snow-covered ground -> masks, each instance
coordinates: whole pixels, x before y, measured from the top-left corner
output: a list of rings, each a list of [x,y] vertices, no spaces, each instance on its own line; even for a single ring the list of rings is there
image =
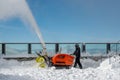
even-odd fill
[[[81,62],[84,68],[85,69],[73,68],[73,67],[70,69],[55,69],[54,67],[44,68],[39,68],[34,60],[30,61],[24,61],[20,62],[13,60],[5,61],[7,60],[0,59],[0,80],[119,80],[120,78],[120,58],[119,56],[115,56],[109,59],[107,59],[103,61],[99,61],[97,62],[90,59],[82,59]]]

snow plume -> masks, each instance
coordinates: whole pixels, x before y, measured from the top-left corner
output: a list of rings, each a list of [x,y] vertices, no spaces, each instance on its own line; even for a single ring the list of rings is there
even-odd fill
[[[45,44],[42,37],[41,33],[35,20],[32,14],[30,9],[29,8],[29,7],[26,2],[26,0],[0,0],[0,20],[5,20],[10,18],[17,17],[21,18],[24,22],[30,25],[34,30],[39,38],[41,43],[42,43],[42,47],[45,48]]]

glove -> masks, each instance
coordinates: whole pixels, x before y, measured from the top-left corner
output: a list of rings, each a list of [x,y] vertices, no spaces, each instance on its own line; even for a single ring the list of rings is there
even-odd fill
[[[75,54],[71,54],[69,55],[73,55]]]

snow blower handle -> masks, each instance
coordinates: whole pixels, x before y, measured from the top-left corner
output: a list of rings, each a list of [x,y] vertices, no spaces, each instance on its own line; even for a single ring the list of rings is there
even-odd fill
[[[75,54],[73,53],[71,54],[69,54],[73,56]]]
[[[38,52],[35,53],[39,56],[41,56],[42,52],[40,50],[39,54]]]

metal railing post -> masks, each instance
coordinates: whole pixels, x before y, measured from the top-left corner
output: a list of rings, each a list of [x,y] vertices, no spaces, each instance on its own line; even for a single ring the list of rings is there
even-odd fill
[[[31,51],[31,44],[29,42],[28,47],[28,54],[29,54],[33,53]]]
[[[106,50],[107,48],[106,53],[108,54],[111,50],[111,48],[110,43],[107,43],[106,46]]]
[[[55,46],[55,52],[58,53],[59,51],[59,43],[56,43]]]
[[[4,54],[5,56],[6,52],[6,44],[4,42],[2,45],[2,54]]]
[[[82,45],[82,52],[85,53],[86,53],[86,46],[84,42]]]

